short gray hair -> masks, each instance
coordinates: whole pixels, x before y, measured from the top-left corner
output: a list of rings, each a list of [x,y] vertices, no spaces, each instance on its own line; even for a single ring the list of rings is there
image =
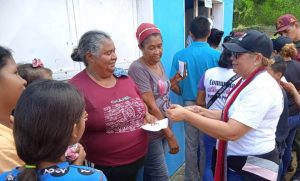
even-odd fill
[[[111,40],[111,39],[110,35],[102,31],[94,30],[93,31],[89,31],[82,35],[82,36],[79,41],[78,46],[78,47],[74,49],[72,55],[71,53],[71,57],[74,61],[83,62],[84,62],[85,66],[89,66],[88,65],[86,58],[86,54],[89,52],[95,56],[98,56],[103,44],[104,40],[108,39]]]

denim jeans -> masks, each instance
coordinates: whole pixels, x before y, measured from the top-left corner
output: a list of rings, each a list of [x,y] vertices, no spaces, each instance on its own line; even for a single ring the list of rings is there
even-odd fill
[[[279,162],[279,167],[277,181],[279,181],[284,180],[284,176],[282,174],[283,170],[283,166],[282,159],[280,159]]]
[[[166,162],[165,157],[165,150],[167,145],[167,141],[163,138],[161,138],[150,141],[148,147],[148,152],[146,155],[146,157],[144,165],[144,176],[143,180],[146,181],[168,181],[168,171]]]
[[[296,115],[290,116],[288,117],[289,125],[289,134],[287,138],[286,139],[286,144],[287,146],[284,153],[282,163],[283,161],[282,176],[286,175],[287,169],[291,160],[292,148],[293,143],[295,136],[297,128],[299,128],[300,124],[300,115],[298,114]]]
[[[208,135],[204,134],[203,136],[203,140],[205,145],[205,152],[206,156],[205,163],[205,168],[203,177],[203,181],[212,181],[213,179],[212,160],[214,147],[216,146],[216,139]]]
[[[185,176],[184,180],[187,181],[197,181],[202,180],[203,175],[205,166],[205,148],[203,140],[203,133],[197,128],[186,122],[184,122],[185,134]],[[195,102],[191,101],[185,101],[184,104],[186,106],[195,105]]]
[[[239,173],[229,169],[227,171],[227,180],[230,181],[243,181],[243,179],[241,175]]]

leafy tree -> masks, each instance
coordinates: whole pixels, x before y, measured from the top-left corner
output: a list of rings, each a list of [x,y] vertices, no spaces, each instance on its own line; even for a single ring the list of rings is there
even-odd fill
[[[242,26],[254,26],[259,25],[270,26],[274,26],[277,18],[281,15],[288,13],[294,14],[299,20],[300,18],[300,5],[299,0],[235,0],[234,9],[234,22],[233,26],[235,27]]]

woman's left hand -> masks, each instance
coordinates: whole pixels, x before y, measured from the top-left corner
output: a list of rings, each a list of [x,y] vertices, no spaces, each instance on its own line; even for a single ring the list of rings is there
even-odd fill
[[[147,112],[145,115],[144,120],[144,124],[152,124],[156,122],[157,121],[159,120],[154,116]]]
[[[188,112],[188,110],[183,107],[179,105],[171,105],[169,109],[166,112],[167,117],[171,119],[173,121],[181,121],[185,119],[186,112]]]

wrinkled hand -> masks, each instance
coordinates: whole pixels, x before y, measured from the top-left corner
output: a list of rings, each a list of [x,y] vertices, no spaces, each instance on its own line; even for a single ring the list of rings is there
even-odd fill
[[[145,117],[144,118],[144,124],[152,124],[156,122],[157,121],[159,120],[154,116],[149,113],[146,113]]]
[[[169,152],[171,154],[175,154],[179,152],[179,146],[175,137],[173,133],[170,137],[166,137],[166,139],[168,143],[170,149]]]
[[[188,110],[183,107],[182,106],[173,104],[174,105],[171,105],[169,109],[167,109],[166,113],[167,117],[171,119],[173,121],[181,121],[185,119],[185,114]]]
[[[174,77],[174,79],[178,82],[185,79],[187,77],[187,73],[185,73],[182,77],[179,72],[177,72]]]
[[[176,84],[180,81],[185,79],[187,75],[186,73],[183,77],[179,74],[179,73],[178,71],[171,80],[171,84]]]
[[[79,143],[77,143],[78,145],[76,150],[76,154],[77,152],[78,154],[77,160],[76,158],[72,163],[74,165],[83,165],[86,155],[86,153],[83,146]]]

